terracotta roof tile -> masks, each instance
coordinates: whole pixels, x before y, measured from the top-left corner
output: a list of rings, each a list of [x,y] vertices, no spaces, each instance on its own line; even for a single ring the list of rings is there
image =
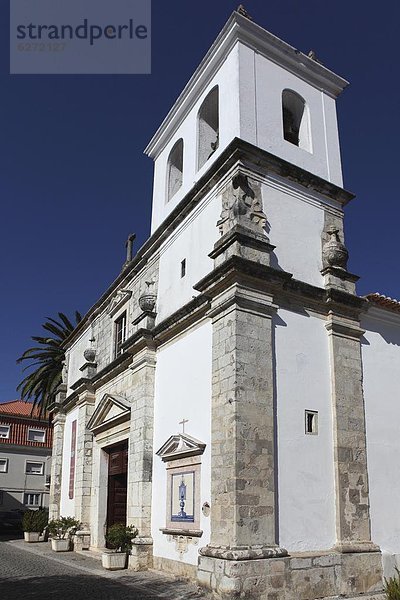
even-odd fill
[[[372,303],[389,310],[400,313],[400,301],[385,296],[376,292],[366,295],[366,298]]]
[[[3,403],[0,403],[0,414],[4,414],[18,416],[37,417],[39,412],[38,409],[35,409],[32,414],[32,404],[21,400],[16,400]]]
[[[33,447],[52,448],[52,426],[46,415],[39,420],[37,408],[32,415],[32,403],[27,403],[21,400],[9,401],[11,402],[0,403],[0,424],[9,426],[9,437],[0,437],[0,448],[9,445],[15,445],[29,447]],[[29,429],[40,429],[46,432],[44,441],[32,441],[28,439]]]

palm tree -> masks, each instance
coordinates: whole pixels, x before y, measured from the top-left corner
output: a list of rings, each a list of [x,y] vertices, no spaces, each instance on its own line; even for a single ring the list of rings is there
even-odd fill
[[[40,417],[45,413],[48,407],[54,400],[56,391],[62,380],[62,371],[65,358],[65,352],[62,344],[82,319],[80,312],[76,311],[74,325],[64,313],[58,313],[59,321],[48,317],[46,321],[42,326],[45,331],[50,333],[53,337],[32,336],[32,340],[40,345],[27,349],[17,360],[17,364],[26,361],[34,361],[25,367],[23,371],[38,367],[26,376],[17,387],[22,399],[26,401],[33,401],[32,412],[36,406]]]

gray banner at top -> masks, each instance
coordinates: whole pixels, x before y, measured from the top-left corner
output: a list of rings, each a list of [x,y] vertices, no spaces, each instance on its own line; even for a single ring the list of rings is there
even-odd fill
[[[15,74],[149,74],[151,70],[151,0],[10,0],[10,73]]]

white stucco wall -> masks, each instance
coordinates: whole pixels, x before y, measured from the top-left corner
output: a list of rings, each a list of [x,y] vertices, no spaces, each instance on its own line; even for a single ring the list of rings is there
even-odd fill
[[[157,352],[156,382],[155,389],[154,448],[156,452],[171,435],[183,431],[179,422],[184,418],[189,420],[185,427],[185,432],[206,444],[206,449],[202,457],[201,474],[201,507],[205,501],[211,504],[211,480],[210,449],[211,405],[212,329],[211,322],[205,322],[162,348]],[[179,555],[175,550],[175,542],[169,542],[166,535],[161,534],[160,529],[166,525],[166,466],[158,456],[154,456],[153,467],[152,532],[154,544],[154,556],[175,560],[179,560]],[[197,564],[198,549],[210,542],[210,517],[204,517],[201,513],[200,529],[204,531],[197,546],[189,544],[189,549],[182,559],[185,563]]]
[[[262,55],[240,44],[239,58],[240,62],[241,132],[242,138],[302,168],[342,187],[342,176],[335,101],[322,91]],[[309,152],[285,140],[283,136],[282,93],[284,89],[290,89],[302,96],[306,103],[310,118],[312,151]]]
[[[306,313],[297,313],[280,310],[276,319],[276,363],[278,451],[279,528],[280,532],[279,543],[290,551],[322,550],[331,548],[335,541],[334,484],[332,422],[328,339],[323,320]],[[319,427],[318,435],[305,435],[305,410],[318,411]]]
[[[322,245],[321,238],[324,227],[324,207],[317,199],[305,195],[305,193],[281,184],[278,180],[271,180],[267,184],[262,186],[262,192],[264,211],[267,216],[270,243],[276,246],[271,266],[282,269],[293,274],[294,278],[318,286],[323,286],[323,278],[320,272],[322,268]]]
[[[191,213],[163,247],[160,252],[160,263],[158,297],[157,306],[158,311],[157,318],[159,322],[191,300],[193,296],[199,294],[192,287],[213,269],[213,261],[207,255],[212,251],[214,244],[220,236],[216,225],[221,213],[221,199],[213,193],[207,197],[195,211]],[[186,276],[181,279],[181,263],[182,259],[186,259]]]
[[[239,104],[238,81],[238,45],[228,55],[215,75],[197,95],[194,104],[187,107],[187,114],[155,161],[151,234],[155,231],[165,218],[176,206],[234,138],[239,136]],[[219,88],[219,147],[202,167],[197,171],[197,115],[200,107],[207,95],[217,84]],[[183,185],[171,200],[167,203],[167,163],[169,154],[174,145],[179,138],[183,138],[184,142],[183,161]]]
[[[70,386],[82,377],[82,372],[79,370],[86,361],[83,354],[86,349],[92,347],[89,341],[92,335],[92,331],[91,327],[86,328],[71,347],[68,353],[68,383],[69,393],[72,391]]]
[[[268,219],[267,229],[271,244],[276,246],[272,260],[272,266],[292,273],[295,278],[317,286],[323,286],[322,267],[322,247],[321,238],[324,227],[324,211],[326,207],[322,199],[295,187],[289,187],[277,178],[268,178],[262,186],[263,207]],[[183,222],[163,245],[160,251],[160,264],[157,309],[157,321],[160,322],[193,298],[197,293],[192,287],[213,269],[213,260],[208,256],[220,236],[216,224],[220,217],[222,204],[221,196],[214,190]],[[181,262],[186,258],[186,275],[181,279]]]
[[[362,341],[362,351],[364,375],[364,392],[366,416],[368,472],[369,480],[372,540],[382,548],[386,575],[390,575],[390,568],[396,559],[400,568],[400,479],[398,475],[398,465],[400,457],[400,316],[384,310],[372,309],[369,315],[363,320],[361,325],[366,331]]]
[[[79,409],[77,407],[67,414],[64,431],[64,439],[62,469],[61,499],[60,504],[60,514],[63,516],[75,516],[75,498],[71,499],[69,497],[69,486],[70,470],[71,448],[72,424],[74,420],[78,420]],[[76,461],[75,463],[75,470],[76,468]]]

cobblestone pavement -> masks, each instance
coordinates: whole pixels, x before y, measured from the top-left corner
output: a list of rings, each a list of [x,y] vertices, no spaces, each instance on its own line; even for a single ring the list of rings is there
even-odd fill
[[[117,572],[108,572],[102,569],[101,562],[94,558],[75,553],[53,553],[47,543],[27,544],[22,540],[6,540],[0,538],[0,597],[12,600],[77,600],[83,598],[87,600],[156,600],[160,599],[181,600],[210,600],[209,596],[187,581],[162,575],[153,571],[137,573],[128,570]]]

